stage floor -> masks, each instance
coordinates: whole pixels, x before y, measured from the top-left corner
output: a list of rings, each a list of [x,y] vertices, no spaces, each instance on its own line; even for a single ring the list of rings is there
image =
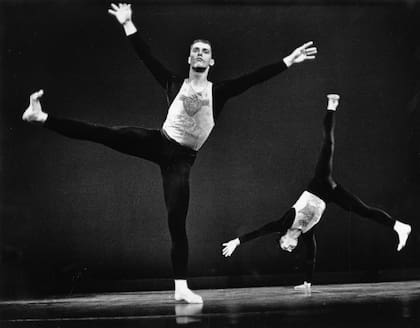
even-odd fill
[[[172,292],[166,291],[74,295],[70,297],[61,297],[25,300],[0,301],[0,327],[171,327],[180,326],[197,327],[306,327],[383,327],[416,328],[420,327],[420,281],[409,281],[366,284],[314,285],[310,294],[295,291],[291,286],[204,290],[197,290],[204,298],[204,305],[192,305],[177,303],[172,298]]]

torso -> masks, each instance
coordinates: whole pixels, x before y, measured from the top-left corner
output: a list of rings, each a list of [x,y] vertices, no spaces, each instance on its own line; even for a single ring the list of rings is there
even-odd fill
[[[293,206],[296,212],[296,216],[291,228],[301,229],[303,233],[307,232],[315,225],[318,223],[326,207],[326,203],[322,199],[311,193],[305,190],[301,195],[298,200]]]
[[[185,79],[177,95],[172,102],[168,111],[167,117],[162,127],[170,137],[179,143],[192,149],[197,150],[204,144],[211,132],[214,126],[213,106],[212,83],[208,82],[206,86],[201,90],[194,90],[189,81]]]

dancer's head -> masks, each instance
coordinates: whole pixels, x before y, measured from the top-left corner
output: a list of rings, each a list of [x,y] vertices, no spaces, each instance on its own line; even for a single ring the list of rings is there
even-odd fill
[[[193,41],[190,48],[190,54],[188,58],[188,63],[190,64],[190,68],[195,72],[199,73],[203,73],[207,71],[210,67],[214,65],[215,61],[212,57],[212,50],[211,43],[207,40],[202,39],[198,39]]]
[[[292,252],[296,247],[298,243],[298,239],[302,232],[302,230],[298,229],[291,228],[287,230],[287,232],[280,238],[279,243],[281,248],[285,251]]]
[[[277,222],[279,231],[278,229],[279,236],[278,243],[281,249],[291,252],[298,244],[298,238],[302,232],[301,229],[292,228],[292,226],[296,216],[296,211],[294,208],[290,208]]]

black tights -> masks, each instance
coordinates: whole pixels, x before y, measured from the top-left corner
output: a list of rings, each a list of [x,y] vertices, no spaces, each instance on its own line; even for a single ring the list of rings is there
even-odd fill
[[[363,217],[369,218],[383,225],[391,227],[395,224],[395,220],[387,213],[380,209],[369,206],[354,195],[335,182],[332,176],[333,166],[334,142],[335,112],[328,109],[324,119],[324,137],[322,146],[318,161],[315,170],[315,174],[308,186],[308,190],[322,199],[327,203],[330,202],[334,203],[346,210],[353,212]]]
[[[168,222],[172,243],[171,255],[174,277],[176,279],[185,279],[187,275],[188,253],[188,243],[186,231],[186,220],[189,202],[189,175],[196,156],[196,151],[180,145],[164,135],[162,131],[137,127],[110,127],[67,119],[61,119],[49,116],[44,126],[67,137],[100,143],[117,151],[154,162],[160,166],[163,183],[164,195],[168,216]]]
[[[360,216],[370,218],[381,224],[391,227],[395,224],[395,220],[385,212],[379,209],[368,206],[355,196],[334,181],[332,174],[333,168],[335,112],[328,110],[324,119],[324,137],[322,146],[318,161],[316,165],[314,177],[309,184],[307,190],[319,197],[327,203],[332,202],[349,211],[354,212]],[[271,222],[252,232],[239,236],[240,242],[245,242],[266,234],[273,232],[278,232],[281,238],[293,224],[296,216],[296,210],[292,207],[278,220]],[[315,265],[316,257],[316,244],[314,228],[301,235],[306,249],[305,266],[305,281],[311,282]]]
[[[324,136],[320,154],[316,165],[314,177],[309,184],[307,190],[324,200],[326,203],[331,202],[336,204],[344,209],[355,213],[363,217],[369,218],[383,225],[390,227],[394,227],[395,221],[388,213],[380,209],[368,206],[356,196],[344,189],[341,185],[336,183],[332,177],[334,148],[334,142],[335,112],[327,109],[323,124],[323,128]],[[311,282],[315,265],[316,257],[316,249],[315,228],[313,228],[302,235],[306,250],[305,265],[305,281]],[[293,223],[290,217],[295,217],[295,210],[292,208],[278,221],[267,224],[266,227],[280,229],[272,231],[279,231],[282,236]]]
[[[391,227],[395,224],[395,220],[387,213],[380,209],[368,206],[356,196],[344,189],[341,185],[336,183],[332,177],[334,148],[334,142],[335,112],[328,109],[324,119],[324,137],[322,146],[318,161],[316,165],[314,178],[310,181],[307,190],[323,199],[326,203],[331,202],[336,204],[344,209],[355,213],[363,217],[369,218],[385,226]],[[316,241],[314,231],[314,227],[311,230],[302,235],[306,250],[305,271],[305,280],[311,282],[315,265],[316,257]]]

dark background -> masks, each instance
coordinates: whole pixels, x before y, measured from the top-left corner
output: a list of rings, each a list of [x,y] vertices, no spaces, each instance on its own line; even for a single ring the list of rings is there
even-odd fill
[[[277,218],[295,202],[311,177],[321,141],[321,123],[326,104],[326,93],[335,92],[342,96],[337,116],[335,170],[337,180],[368,203],[385,209],[392,215],[418,228],[420,192],[420,110],[418,102],[420,46],[419,5],[414,1],[329,4],[325,2],[283,2],[233,1],[157,2],[133,1],[134,21],[160,60],[172,70],[187,77],[189,42],[198,37],[212,40],[216,64],[210,73],[210,79],[216,81],[237,76],[266,64],[278,61],[303,42],[313,40],[319,51],[316,61],[295,66],[285,73],[251,89],[228,103],[211,136],[200,152],[191,176],[191,198],[188,222],[190,249],[190,272],[193,277],[228,277],[227,282],[240,281],[242,276],[260,277],[267,276],[285,277],[287,283],[299,280],[304,250],[300,248],[292,254],[281,252],[275,245],[273,235],[241,246],[230,260],[221,257],[221,243]],[[111,125],[137,125],[159,129],[166,116],[167,108],[163,91],[134,53],[115,19],[107,13],[109,1],[0,1],[1,7],[1,134],[1,295],[25,296],[42,291],[53,292],[73,290],[78,281],[134,281],[171,277],[170,246],[159,169],[151,163],[121,154],[92,143],[71,140],[39,127],[23,123],[20,118],[28,103],[29,93],[44,88],[43,108],[49,113]],[[396,236],[393,231],[330,205],[317,228],[318,247],[317,278],[321,281],[323,272],[336,272],[371,280],[381,279],[381,272],[398,272],[401,280],[420,267],[419,236],[414,232],[404,252],[396,253]],[[207,287],[204,279],[197,287]]]

